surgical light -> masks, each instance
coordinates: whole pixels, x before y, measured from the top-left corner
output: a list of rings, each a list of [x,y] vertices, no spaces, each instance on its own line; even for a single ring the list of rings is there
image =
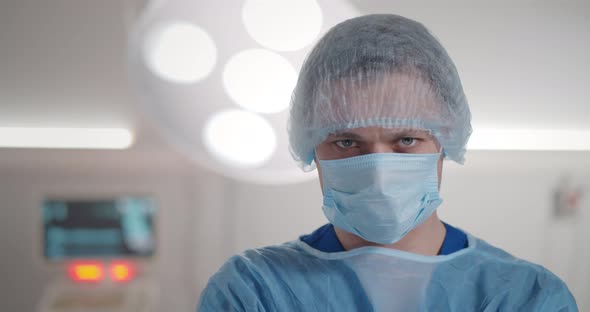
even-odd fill
[[[194,83],[207,77],[212,71],[216,63],[217,55],[217,51],[216,46],[210,35],[198,26],[185,22],[172,22],[172,23],[160,25],[153,28],[146,37],[143,48],[144,60],[151,71],[163,79],[176,83]]]
[[[38,128],[16,127],[0,127],[0,148],[43,148],[66,149],[125,149],[131,146],[133,142],[133,135],[129,130],[121,128]]]
[[[252,49],[243,51],[231,57],[231,58],[225,66],[223,74],[223,84],[227,93],[234,102],[243,108],[258,113],[276,113],[285,110],[289,105],[290,98],[297,79],[297,74],[290,62],[279,54],[267,50],[259,49]]]
[[[138,100],[139,108],[147,112],[164,138],[195,163],[231,178],[249,183],[280,184],[315,179],[312,174],[301,172],[289,153],[286,127],[291,96],[297,80],[298,69],[312,45],[326,29],[326,21],[345,20],[359,15],[360,11],[348,1],[321,2],[317,0],[255,0],[227,1],[221,0],[214,5],[203,1],[157,1],[156,5],[145,5],[129,30],[128,60],[130,78]],[[209,74],[199,79],[183,72],[208,59],[216,60]],[[208,34],[204,44],[189,43],[182,34],[202,32],[194,31],[195,27]],[[229,116],[221,113],[240,110],[239,116],[247,116],[234,123],[218,121]],[[250,121],[259,126],[252,127],[243,125]]]
[[[268,121],[257,114],[241,110],[226,110],[213,115],[206,123],[203,133],[203,137],[204,143],[209,152],[222,161],[229,165],[241,167],[255,167],[264,163],[272,156],[276,148],[276,136],[272,126]]]
[[[261,45],[267,48],[279,51],[295,51],[303,48],[312,42],[318,35],[321,29],[323,18],[321,8],[315,0],[246,0],[242,10],[242,19],[248,34]]]
[[[557,151],[590,151],[590,130],[526,129],[503,129],[485,128],[479,129],[476,127],[469,141],[467,148],[473,150],[502,150]]]

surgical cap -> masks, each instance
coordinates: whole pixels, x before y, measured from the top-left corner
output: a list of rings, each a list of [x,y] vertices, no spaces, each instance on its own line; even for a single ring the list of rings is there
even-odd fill
[[[465,147],[472,130],[470,123],[471,115],[455,65],[438,40],[420,23],[400,16],[388,14],[362,16],[347,20],[330,29],[315,46],[305,60],[292,96],[289,123],[288,127],[291,153],[304,171],[314,170],[315,147],[323,141],[332,133],[347,129],[368,127],[403,128],[426,130],[441,144],[445,157],[462,164],[464,160]]]

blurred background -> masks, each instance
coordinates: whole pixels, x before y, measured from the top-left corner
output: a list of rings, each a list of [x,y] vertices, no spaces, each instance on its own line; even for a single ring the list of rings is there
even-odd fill
[[[303,174],[289,157],[286,127],[289,99],[301,62],[319,36],[344,19],[368,13],[394,13],[421,21],[439,38],[457,65],[473,116],[474,131],[464,166],[445,161],[441,193],[445,203],[438,210],[443,220],[527,260],[541,264],[562,278],[576,297],[581,311],[590,310],[590,137],[588,87],[590,83],[590,2],[582,0],[451,1],[401,0],[225,0],[213,1],[134,0],[70,1],[0,0],[0,277],[0,311],[193,311],[206,281],[229,256],[243,250],[293,240],[326,223],[321,208],[321,193],[316,173]]]

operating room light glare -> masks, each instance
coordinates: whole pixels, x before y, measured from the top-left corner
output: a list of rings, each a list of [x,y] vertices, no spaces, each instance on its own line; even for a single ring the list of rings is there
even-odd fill
[[[469,141],[467,148],[473,150],[501,150],[544,151],[590,151],[590,130],[562,130],[540,129],[480,129],[476,127]]]
[[[225,90],[232,100],[238,105],[247,110],[259,113],[276,113],[285,110],[289,105],[289,100],[297,79],[297,75],[296,71],[288,60],[276,53],[267,50],[259,49],[252,49],[243,51],[231,57],[224,69],[223,76],[223,82]]]
[[[242,9],[242,19],[245,27],[249,35],[256,41],[263,46],[270,49],[278,51],[293,51],[301,49],[311,43],[318,35],[321,29],[323,16],[322,11],[318,3],[314,0],[247,0]]]
[[[226,110],[218,113],[212,116],[206,123],[203,133],[204,144],[211,154],[224,163],[237,167],[254,167],[262,164],[268,160],[273,154],[276,148],[276,135],[271,125],[268,121],[257,114],[241,110]]]
[[[205,78],[211,73],[215,66],[217,57],[217,51],[215,43],[211,37],[206,31],[195,25],[185,22],[175,22],[154,27],[146,37],[143,48],[144,58],[149,69],[158,76],[173,83],[180,83],[187,84],[197,82]]]
[[[133,142],[133,135],[129,130],[121,128],[37,128],[15,127],[0,127],[0,148],[41,148],[64,149],[125,149],[131,146]]]

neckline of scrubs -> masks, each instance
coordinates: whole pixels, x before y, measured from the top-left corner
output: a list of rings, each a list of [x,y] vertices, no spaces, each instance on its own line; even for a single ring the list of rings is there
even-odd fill
[[[448,255],[426,256],[389,248],[373,246],[369,246],[361,247],[346,251],[328,253],[316,249],[303,242],[300,238],[293,242],[307,253],[322,259],[333,260],[342,259],[358,255],[367,254],[378,254],[411,260],[418,262],[432,263],[448,261],[455,258],[472,252],[476,247],[477,243],[477,239],[469,233],[462,230],[467,236],[468,242],[467,247]]]

